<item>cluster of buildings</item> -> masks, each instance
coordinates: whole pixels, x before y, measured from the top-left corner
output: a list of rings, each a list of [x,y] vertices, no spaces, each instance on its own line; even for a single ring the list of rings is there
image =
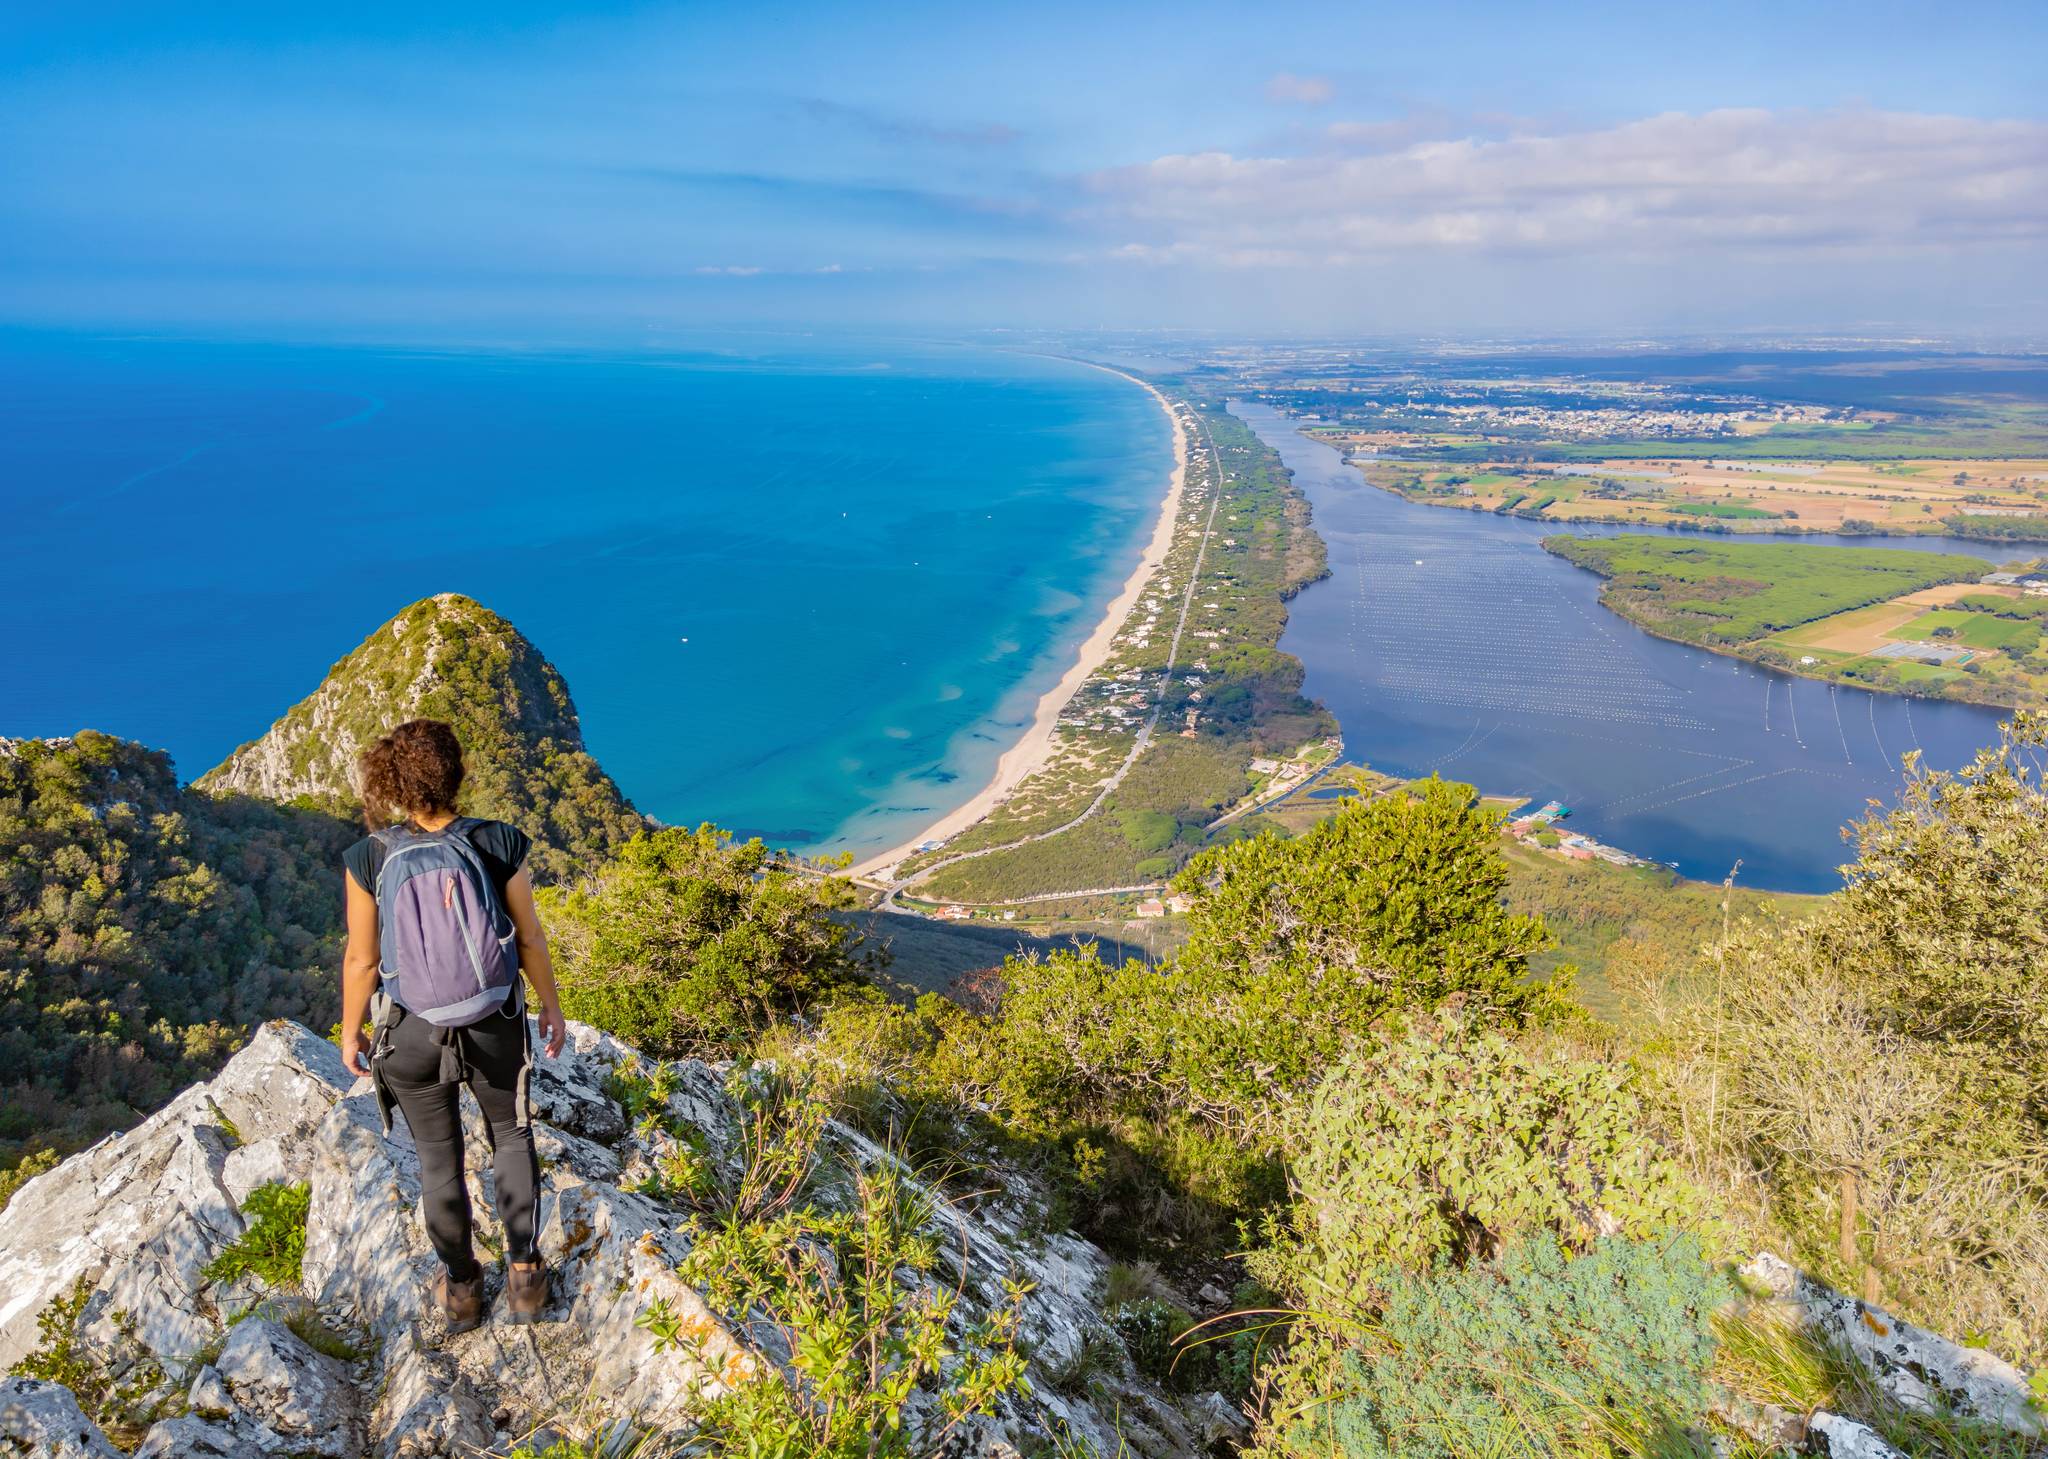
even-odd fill
[[[979,917],[987,920],[1016,921],[1017,911],[1013,908],[1002,909],[999,914],[993,910],[978,912],[962,905],[946,904],[929,914],[932,919],[953,922],[964,922]]]
[[[2015,572],[2003,571],[1989,573],[1981,579],[1982,583],[1993,585],[2018,586],[2026,596],[2048,596],[2048,567]]]
[[[1587,861],[1597,859],[1624,866],[1647,865],[1652,864],[1642,858],[1579,833],[1558,830],[1556,823],[1571,815],[1570,808],[1553,800],[1533,812],[1511,819],[1505,827],[1506,832],[1524,845],[1569,859]]]
[[[1157,919],[1170,913],[1183,914],[1190,910],[1191,900],[1187,897],[1177,893],[1163,898],[1155,897],[1142,900],[1137,906],[1137,917],[1145,919]]]
[[[1632,405],[1576,407],[1409,402],[1402,413],[1413,416],[1441,418],[1466,430],[1529,433],[1550,440],[1590,440],[1734,436],[1741,433],[1741,427],[1761,423],[1815,423],[1831,419],[1837,412],[1823,406],[1744,404],[1709,410],[1656,409]]]

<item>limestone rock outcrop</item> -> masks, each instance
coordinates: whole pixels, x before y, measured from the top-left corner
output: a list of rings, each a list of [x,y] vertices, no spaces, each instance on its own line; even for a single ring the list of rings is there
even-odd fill
[[[1942,1411],[2021,1433],[2042,1434],[2041,1415],[2031,1402],[2028,1376],[2013,1364],[1984,1349],[1965,1347],[1834,1289],[1767,1252],[1743,1267],[1744,1275],[1767,1292],[1785,1314],[1818,1337],[1851,1353],[1874,1375],[1880,1387],[1901,1407],[1927,1412]],[[1831,1442],[1847,1447],[1853,1440],[1846,1432]]]
[[[505,1452],[536,1430],[585,1431],[624,1419],[643,1432],[686,1431],[702,1398],[761,1375],[777,1354],[675,1272],[692,1241],[687,1208],[630,1188],[652,1168],[658,1134],[627,1119],[606,1081],[634,1053],[601,1031],[575,1024],[562,1058],[537,1063],[533,1091],[544,1182],[541,1245],[556,1269],[554,1297],[543,1323],[445,1335],[425,1296],[435,1262],[418,1215],[419,1168],[402,1120],[384,1136],[368,1082],[350,1078],[331,1043],[294,1024],[272,1021],[212,1080],[192,1088],[130,1132],[109,1138],[24,1186],[0,1216],[0,1366],[12,1366],[41,1342],[40,1314],[80,1297],[75,1336],[124,1386],[132,1452],[157,1459],[228,1455],[414,1456]],[[1036,1390],[977,1425],[963,1453],[1005,1454],[1063,1432],[1108,1453],[1197,1454],[1224,1418],[1213,1403],[1174,1399],[1100,1354],[1117,1350],[1098,1312],[1109,1260],[1085,1240],[1029,1229],[1041,1193],[1002,1171],[973,1207],[933,1200],[935,1244],[948,1255],[932,1278],[961,1293],[957,1322],[974,1322],[1003,1299],[1006,1280],[1030,1282],[1020,1333],[1032,1356]],[[299,1290],[272,1290],[251,1279],[211,1280],[207,1264],[245,1230],[248,1193],[269,1182],[305,1183],[310,1196]],[[0,1391],[0,1452],[107,1457],[118,1450],[61,1386],[16,1378]],[[714,1161],[735,1149],[741,1113],[717,1068],[688,1061],[674,1067],[667,1121],[690,1129]],[[634,1320],[658,1301],[700,1338],[687,1353],[658,1347]],[[471,1193],[488,1238],[490,1159],[471,1108]],[[825,1137],[842,1156],[861,1163],[894,1158],[852,1129],[832,1124]],[[1086,1351],[1099,1376],[1091,1389],[1047,1380]]]

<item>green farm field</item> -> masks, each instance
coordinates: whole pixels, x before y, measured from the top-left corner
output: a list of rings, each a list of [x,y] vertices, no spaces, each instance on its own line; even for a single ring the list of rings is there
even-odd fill
[[[1901,637],[1926,640],[1947,637],[1968,647],[1986,649],[2010,649],[2019,653],[2030,652],[2040,641],[2040,628],[2033,623],[1983,612],[1943,609],[1928,613],[1906,625],[1900,632]]]
[[[1936,554],[1905,550],[1788,544],[1701,542],[1663,537],[1629,536],[1595,539],[1554,536],[1543,539],[1544,548],[1608,579],[1601,600],[1643,626],[1683,641],[1712,645],[1734,645],[1943,583],[1972,581],[1986,571],[1981,559],[1960,554]]]

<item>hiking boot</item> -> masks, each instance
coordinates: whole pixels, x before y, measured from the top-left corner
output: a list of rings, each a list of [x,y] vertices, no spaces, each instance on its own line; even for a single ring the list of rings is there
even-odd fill
[[[505,1270],[504,1294],[506,1307],[505,1320],[512,1324],[523,1325],[539,1321],[548,1299],[549,1273],[545,1263],[524,1267],[508,1263]]]
[[[481,1325],[483,1318],[483,1277],[481,1272],[467,1281],[453,1281],[445,1267],[436,1279],[433,1290],[434,1298],[447,1325],[449,1336],[464,1333]]]

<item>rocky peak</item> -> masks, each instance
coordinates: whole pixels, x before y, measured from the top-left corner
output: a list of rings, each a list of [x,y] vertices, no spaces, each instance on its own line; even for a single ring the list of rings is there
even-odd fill
[[[333,1046],[294,1023],[271,1022],[213,1080],[192,1087],[131,1132],[108,1138],[27,1184],[0,1215],[0,1370],[47,1342],[51,1309],[126,1393],[135,1455],[158,1459],[231,1454],[404,1455],[501,1453],[537,1429],[584,1430],[623,1419],[643,1431],[687,1428],[693,1405],[727,1385],[759,1380],[781,1356],[744,1316],[719,1312],[675,1270],[694,1240],[687,1209],[633,1187],[658,1157],[649,1123],[631,1121],[611,1092],[613,1072],[639,1062],[617,1039],[577,1024],[561,1059],[536,1063],[533,1092],[545,1182],[541,1247],[557,1270],[554,1303],[537,1327],[486,1326],[452,1338],[439,1331],[425,1291],[436,1263],[418,1216],[419,1168],[402,1120],[383,1136],[368,1083],[348,1077]],[[1108,1453],[1200,1453],[1212,1428],[1237,1422],[1214,1398],[1173,1400],[1135,1374],[1097,1312],[1110,1262],[1098,1248],[1069,1234],[1027,1234],[1043,1193],[1000,1169],[973,1208],[934,1199],[937,1246],[950,1255],[930,1279],[961,1295],[957,1321],[973,1324],[1005,1298],[1005,1281],[1028,1281],[1020,1335],[1032,1356],[1035,1392],[979,1423],[962,1452],[1005,1453],[1062,1432]],[[309,1188],[303,1263],[296,1286],[208,1276],[208,1264],[244,1231],[249,1193],[278,1181]],[[16,1378],[0,1389],[0,1450],[99,1458],[117,1449],[60,1383]],[[719,1069],[688,1060],[670,1067],[665,1123],[689,1130],[715,1162],[735,1151],[742,1117]],[[662,1349],[634,1320],[658,1302],[699,1336],[690,1353]],[[469,1107],[472,1201],[487,1224],[490,1169],[475,1111]],[[840,1155],[868,1164],[895,1159],[852,1128],[832,1123],[825,1137]],[[1086,1356],[1096,1377],[1084,1387],[1049,1377]]]
[[[415,603],[378,628],[260,738],[244,745],[195,783],[203,789],[280,801],[306,799],[347,813],[358,800],[354,761],[365,746],[398,722],[421,716],[450,720],[466,747],[469,770],[464,809],[519,825],[536,839],[535,870],[544,880],[568,880],[578,862],[601,858],[645,823],[585,749],[579,719],[562,676],[512,624],[470,598],[446,592]]]

